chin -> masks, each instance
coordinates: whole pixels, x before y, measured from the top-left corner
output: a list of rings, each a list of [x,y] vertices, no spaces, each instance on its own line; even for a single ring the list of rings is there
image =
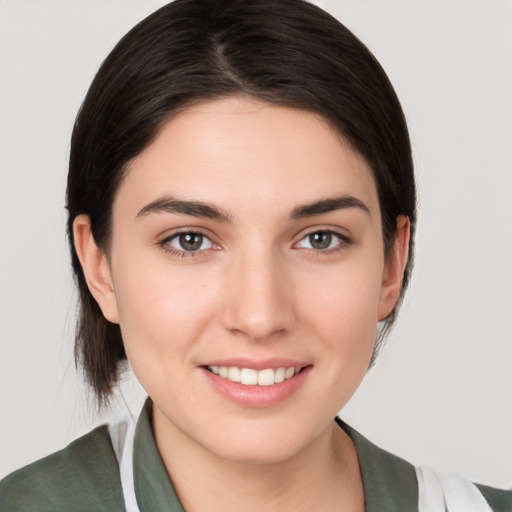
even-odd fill
[[[220,456],[225,459],[238,464],[255,465],[271,465],[283,463],[290,460],[300,452],[301,446],[283,446],[275,447],[273,444],[267,445],[263,442],[255,444],[247,444],[241,446],[237,443],[233,446],[221,451]]]
[[[297,431],[297,424],[286,427],[283,421],[280,425],[276,425],[272,428],[254,425],[254,429],[233,430],[226,429],[223,436],[209,437],[217,441],[205,447],[216,456],[235,463],[257,465],[279,464],[292,459],[303,451],[313,441],[313,436],[305,432]]]

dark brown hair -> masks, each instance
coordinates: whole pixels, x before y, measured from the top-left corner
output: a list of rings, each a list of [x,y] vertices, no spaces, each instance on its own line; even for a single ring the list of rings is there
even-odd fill
[[[410,142],[402,109],[386,74],[368,49],[343,25],[319,8],[301,0],[176,0],[153,13],[124,36],[103,63],[92,83],[77,117],[72,137],[67,191],[68,233],[73,266],[79,290],[79,312],[76,336],[75,355],[101,404],[108,399],[126,359],[119,326],[107,321],[88,289],[74,246],[72,225],[76,215],[86,214],[90,217],[92,233],[98,246],[108,253],[113,200],[128,164],[152,142],[160,128],[170,117],[194,103],[225,96],[242,95],[320,114],[363,156],[372,168],[377,186],[382,216],[382,232],[386,252],[393,245],[397,215],[408,215],[414,235],[416,196]],[[396,314],[396,309],[387,319],[376,346],[375,355]],[[412,259],[413,239],[411,235],[410,258],[403,278],[402,294],[409,281]]]

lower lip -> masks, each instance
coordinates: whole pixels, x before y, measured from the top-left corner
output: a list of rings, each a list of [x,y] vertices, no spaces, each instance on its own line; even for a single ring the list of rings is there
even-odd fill
[[[243,406],[256,408],[269,407],[276,405],[284,401],[294,393],[301,387],[310,371],[311,367],[309,366],[304,368],[296,375],[280,383],[269,386],[245,385],[231,381],[227,379],[214,374],[205,368],[201,368],[206,377],[215,390],[225,397],[238,404]]]

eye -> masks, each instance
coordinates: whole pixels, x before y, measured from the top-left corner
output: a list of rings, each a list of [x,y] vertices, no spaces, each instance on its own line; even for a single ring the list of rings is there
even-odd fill
[[[183,232],[174,235],[164,240],[162,243],[167,249],[182,252],[197,252],[203,250],[211,249],[215,247],[215,244],[206,236],[201,233],[193,232]]]
[[[322,230],[310,233],[301,239],[296,245],[296,247],[310,249],[318,251],[323,251],[337,248],[342,245],[348,245],[349,241],[345,236],[332,231]]]

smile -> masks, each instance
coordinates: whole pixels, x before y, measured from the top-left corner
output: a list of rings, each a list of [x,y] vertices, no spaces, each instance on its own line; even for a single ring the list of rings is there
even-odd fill
[[[248,386],[271,386],[282,382],[295,376],[300,370],[300,368],[290,367],[269,368],[258,370],[250,368],[240,368],[236,366],[212,366],[205,367],[212,373],[230,381]]]

